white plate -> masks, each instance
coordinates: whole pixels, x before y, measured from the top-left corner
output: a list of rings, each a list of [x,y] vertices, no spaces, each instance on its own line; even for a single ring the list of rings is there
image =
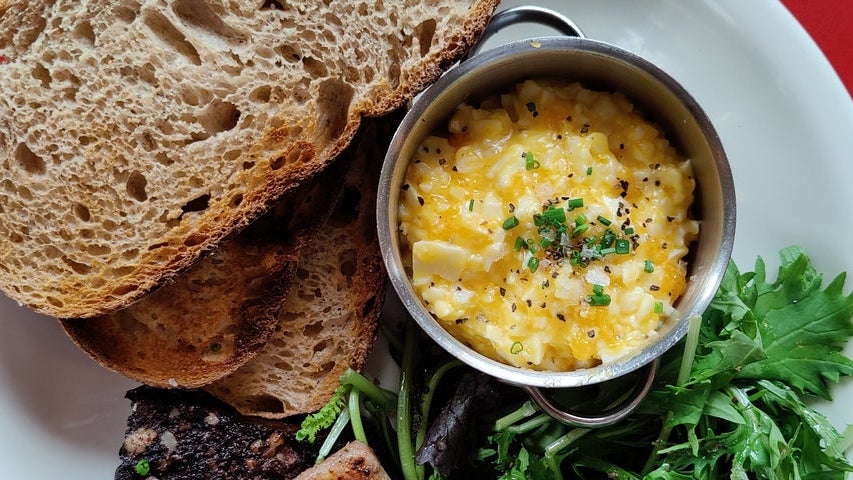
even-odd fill
[[[571,17],[589,37],[612,43],[648,58],[680,81],[702,104],[717,127],[732,165],[738,196],[738,228],[733,257],[743,269],[750,269],[757,255],[762,255],[775,272],[778,250],[792,244],[802,245],[828,280],[843,271],[853,271],[853,215],[849,212],[853,205],[853,162],[849,162],[849,143],[853,129],[853,103],[827,61],[801,27],[778,1],[713,0],[686,2],[667,0],[555,1],[543,0],[536,2],[560,11]],[[65,336],[53,320],[33,314],[0,295],[0,476],[7,478],[86,480],[113,478],[129,406],[122,393],[135,384],[101,368],[78,350]],[[835,389],[836,403],[818,406],[840,429],[853,422],[853,382],[847,381]],[[495,42],[544,33],[541,28],[523,26],[506,30]]]

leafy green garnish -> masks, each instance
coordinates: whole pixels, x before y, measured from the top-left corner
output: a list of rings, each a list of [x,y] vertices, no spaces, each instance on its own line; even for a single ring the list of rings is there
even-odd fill
[[[732,261],[720,288],[706,312],[692,319],[685,341],[662,356],[654,389],[634,414],[613,425],[598,429],[575,428],[558,423],[528,400],[509,399],[493,402],[501,413],[485,406],[478,416],[489,419],[491,429],[476,432],[476,439],[453,440],[454,436],[431,438],[427,443],[434,452],[444,449],[454,452],[454,458],[467,458],[461,451],[470,450],[473,465],[447,478],[550,479],[570,478],[639,480],[738,479],[843,479],[853,468],[844,454],[853,444],[853,426],[841,435],[825,417],[808,406],[811,399],[831,399],[831,386],[845,376],[853,375],[853,361],[841,352],[853,334],[853,293],[844,294],[845,273],[823,287],[821,277],[801,248],[791,247],[780,252],[781,264],[775,281],[767,278],[765,263],[759,257],[752,272],[741,273]],[[425,420],[430,414],[428,404],[415,408],[416,388],[410,382],[421,357],[409,352],[403,367],[405,380],[395,418],[404,427],[399,462],[407,480],[442,479],[440,455],[430,455],[429,466],[412,464],[412,447],[420,448]],[[431,401],[440,376],[433,376],[423,397]],[[442,426],[444,410],[432,424]],[[336,414],[320,415],[326,424]]]
[[[768,281],[765,264],[759,257],[753,272],[741,273],[732,262],[708,311],[689,333],[683,350],[667,353],[654,390],[638,412],[624,422],[592,432],[581,441],[555,452],[542,443],[541,431],[530,432],[497,449],[511,456],[523,446],[532,460],[548,466],[546,474],[527,478],[562,478],[563,470],[569,468],[580,478],[666,479],[767,478],[841,478],[853,469],[843,454],[844,439],[823,416],[806,405],[809,398],[831,399],[830,387],[843,376],[853,374],[853,362],[841,353],[845,344],[853,335],[853,294],[844,295],[844,273],[822,289],[822,279],[801,249],[793,247],[781,251],[781,265],[776,281]],[[681,358],[690,359],[678,368]],[[493,441],[506,438],[495,434]],[[654,438],[647,432],[658,432]]]
[[[328,402],[318,411],[306,417],[303,421],[300,428],[295,435],[297,440],[301,441],[306,440],[311,443],[315,441],[317,433],[332,426],[347,403],[346,395],[350,392],[350,387],[343,385],[339,385]]]

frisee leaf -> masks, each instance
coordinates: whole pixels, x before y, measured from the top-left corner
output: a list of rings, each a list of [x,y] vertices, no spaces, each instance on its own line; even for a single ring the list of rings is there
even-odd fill
[[[312,444],[316,439],[316,435],[322,430],[329,428],[336,420],[347,403],[347,395],[352,387],[341,385],[337,387],[329,401],[317,412],[306,416],[296,434],[296,439],[300,441],[306,440]]]
[[[757,265],[756,278],[759,293],[753,310],[757,323],[758,333],[766,359],[745,363],[737,373],[736,378],[778,380],[789,384],[800,392],[816,395],[827,400],[831,399],[829,388],[831,383],[837,383],[841,375],[853,375],[853,362],[842,354],[843,345],[853,334],[853,294],[846,296],[842,293],[846,274],[842,274],[821,291],[821,276],[815,272],[807,257],[803,255],[796,256],[789,250],[782,257],[783,261],[777,281],[772,284],[758,284],[763,278],[763,268],[760,275]]]

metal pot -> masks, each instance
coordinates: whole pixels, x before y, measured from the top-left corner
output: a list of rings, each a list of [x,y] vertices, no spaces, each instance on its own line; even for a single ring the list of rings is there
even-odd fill
[[[420,327],[439,345],[469,366],[505,382],[523,387],[544,410],[565,423],[585,427],[606,426],[628,415],[640,402],[652,385],[658,358],[685,336],[691,321],[696,321],[712,300],[729,262],[734,236],[736,211],[733,181],[727,159],[717,134],[708,117],[685,89],[666,73],[641,57],[609,44],[585,38],[572,22],[555,12],[535,7],[520,7],[497,13],[484,37],[509,24],[524,21],[546,23],[569,35],[523,40],[474,54],[450,70],[414,101],[392,140],[380,178],[377,215],[380,246],[391,282],[402,303]],[[397,212],[400,189],[408,162],[423,138],[438,128],[458,105],[485,92],[493,93],[522,80],[537,77],[558,78],[580,82],[589,88],[621,91],[667,132],[667,137],[681,152],[692,160],[696,178],[695,217],[701,222],[699,238],[691,248],[686,292],[675,304],[676,311],[662,327],[654,339],[631,354],[596,367],[570,371],[536,371],[509,366],[481,355],[452,336],[430,314],[413,289],[401,258]],[[574,412],[557,405],[547,396],[548,389],[586,386],[615,379],[645,368],[636,387],[617,404],[592,414]]]

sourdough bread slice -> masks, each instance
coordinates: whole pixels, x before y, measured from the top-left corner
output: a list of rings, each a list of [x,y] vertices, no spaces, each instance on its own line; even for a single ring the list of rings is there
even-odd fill
[[[91,0],[33,0],[0,4],[0,145],[0,290],[41,313],[63,318],[94,317],[121,309],[175,276],[234,232],[248,225],[289,189],[318,172],[348,145],[362,117],[381,115],[401,105],[435,78],[477,39],[497,5],[498,0],[413,0],[316,2],[307,0]]]
[[[281,418],[315,411],[327,402],[338,385],[338,379],[347,368],[361,369],[375,341],[378,318],[384,302],[385,276],[377,239],[375,217],[378,176],[382,161],[396,122],[384,118],[368,123],[338,204],[326,224],[300,252],[295,281],[279,313],[279,325],[269,341],[254,358],[228,376],[206,387],[209,392],[233,406],[243,414],[271,418]]]
[[[118,312],[90,319],[68,319],[59,321],[71,339],[101,365],[142,383],[160,387],[196,387],[207,384],[232,372],[249,360],[266,342],[278,324],[278,310],[293,280],[299,251],[329,215],[329,205],[341,193],[341,180],[349,169],[353,157],[346,152],[327,169],[286,195],[282,202],[216,251],[203,258],[171,284],[163,287]]]

